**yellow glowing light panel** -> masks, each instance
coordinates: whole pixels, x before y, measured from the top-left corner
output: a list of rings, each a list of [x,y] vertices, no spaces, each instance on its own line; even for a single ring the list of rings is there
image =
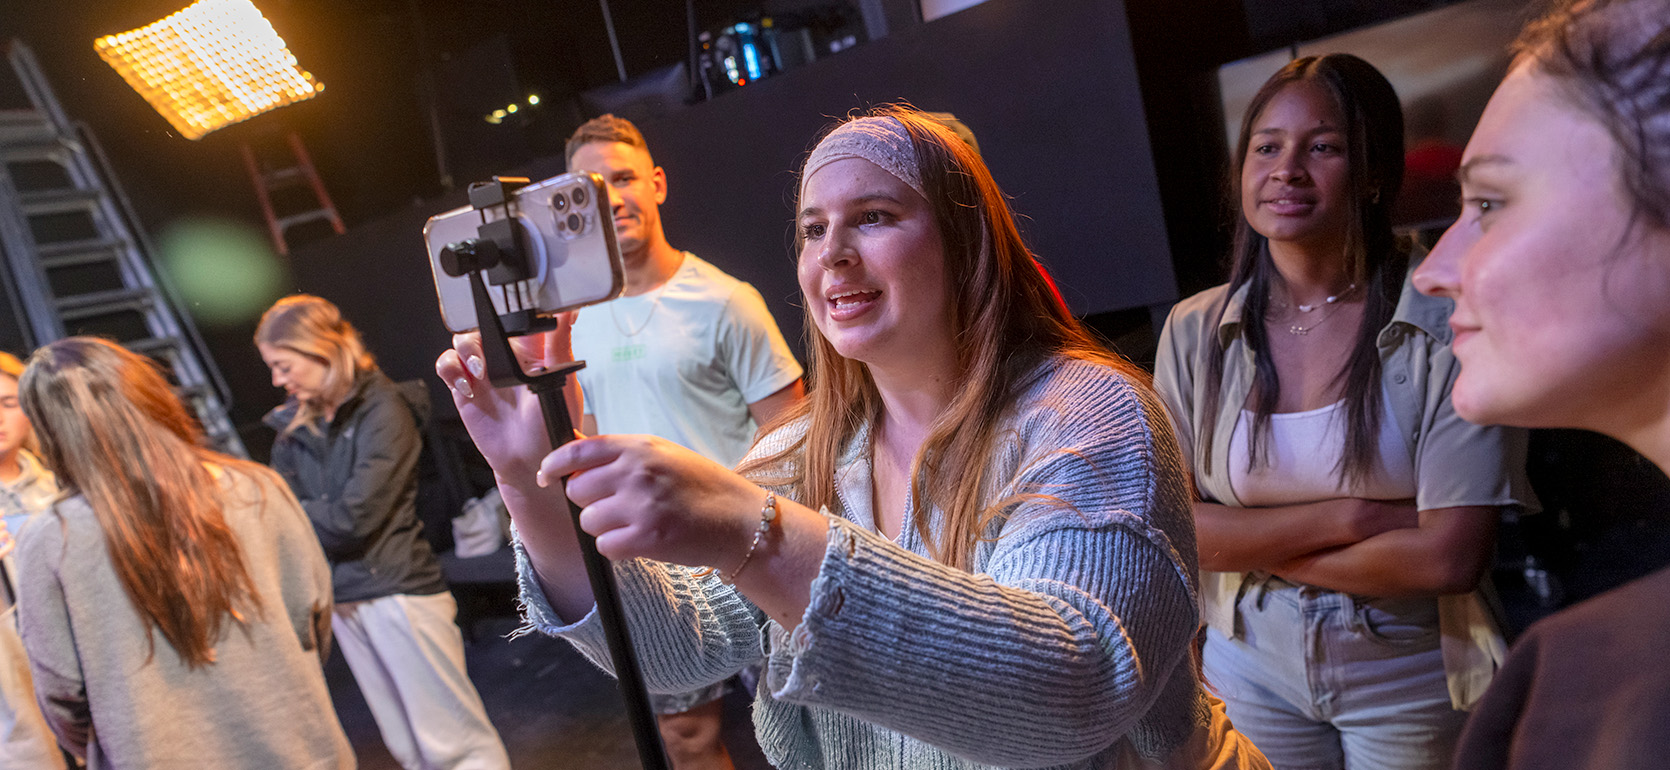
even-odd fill
[[[249,0],[203,0],[145,27],[101,38],[94,43],[98,53],[184,137],[195,140],[215,130],[282,106],[309,99],[323,90],[323,85],[297,66],[297,62],[268,21]]]

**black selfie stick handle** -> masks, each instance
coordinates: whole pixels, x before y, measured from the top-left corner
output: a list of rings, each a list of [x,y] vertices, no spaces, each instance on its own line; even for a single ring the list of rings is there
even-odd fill
[[[643,770],[670,770],[655,717],[651,707],[610,562],[597,552],[595,537],[579,527],[580,508],[564,494],[563,499],[573,520],[576,534],[641,763]],[[584,367],[584,362],[572,362],[540,374],[526,375],[516,361],[507,336],[479,272],[470,273],[487,372],[495,388],[525,384],[537,395],[552,449],[573,440],[574,428],[563,393],[569,374]],[[561,479],[566,489],[567,477]]]
[[[643,675],[633,646],[610,562],[597,552],[595,537],[579,527],[580,507],[564,496],[572,518],[600,619],[606,636],[618,684],[624,700],[643,767],[647,770],[663,770],[670,768],[643,681]],[[553,386],[548,382],[529,386],[538,396],[551,444],[555,448],[573,439],[574,430],[563,393],[563,387],[560,381]],[[567,477],[562,480],[566,488]]]

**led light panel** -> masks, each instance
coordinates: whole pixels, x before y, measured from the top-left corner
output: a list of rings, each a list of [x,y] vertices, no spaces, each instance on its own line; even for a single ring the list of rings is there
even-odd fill
[[[94,43],[98,53],[184,137],[195,140],[208,133],[277,108],[314,97],[324,86],[303,70],[272,27],[250,0],[202,0],[146,27],[100,38]]]

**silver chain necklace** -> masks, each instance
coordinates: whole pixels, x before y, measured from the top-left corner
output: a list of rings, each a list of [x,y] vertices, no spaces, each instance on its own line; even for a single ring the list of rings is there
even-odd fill
[[[1304,336],[1324,322],[1338,311],[1340,301],[1350,297],[1357,288],[1357,284],[1353,283],[1337,294],[1327,296],[1321,303],[1310,304],[1290,303],[1271,296],[1270,303],[1280,309],[1294,308],[1301,313],[1309,313],[1321,308],[1329,309],[1308,326],[1297,323],[1290,323],[1285,327],[1288,333],[1295,336]]]
[[[1304,326],[1296,323],[1291,323],[1286,326],[1286,330],[1289,334],[1297,336],[1304,336],[1327,320],[1333,315],[1339,311],[1336,305],[1327,312],[1323,314],[1308,326]],[[1330,298],[1331,303],[1334,298]]]
[[[1271,303],[1276,307],[1284,309],[1292,307],[1303,313],[1308,313],[1323,307],[1335,304],[1351,295],[1357,289],[1357,284],[1352,283],[1344,290],[1334,295],[1327,296],[1322,303],[1312,304],[1291,304],[1271,296]]]
[[[662,292],[668,282],[664,283],[654,291],[654,296],[651,300],[651,305],[649,313],[641,324],[635,329],[629,331],[621,326],[620,321],[617,316],[615,306],[619,303],[612,301],[607,303],[612,322],[619,333],[626,337],[634,337],[646,329],[652,320],[659,306]]]

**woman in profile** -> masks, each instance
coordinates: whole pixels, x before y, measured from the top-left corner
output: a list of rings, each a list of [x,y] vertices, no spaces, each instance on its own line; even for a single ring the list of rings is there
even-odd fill
[[[1244,116],[1237,156],[1239,209],[1230,282],[1179,302],[1163,328],[1156,366],[1156,386],[1172,414],[1199,493],[1193,511],[1199,536],[1205,621],[1204,671],[1237,726],[1282,768],[1447,768],[1468,707],[1481,696],[1503,654],[1502,635],[1478,591],[1492,561],[1496,526],[1504,508],[1527,505],[1523,432],[1471,425],[1456,416],[1448,398],[1458,367],[1450,346],[1449,303],[1420,295],[1407,280],[1418,255],[1395,238],[1389,220],[1403,174],[1402,113],[1393,88],[1371,64],[1353,55],[1333,54],[1295,59],[1270,78],[1255,95]]]
[[[43,458],[62,486],[63,499],[31,520],[19,537],[20,625],[39,700],[59,742],[96,768],[352,768],[355,758],[336,718],[321,668],[329,649],[331,596],[327,566],[301,510],[280,479],[264,467],[204,448],[201,431],[153,362],[101,339],[78,337],[55,342],[34,353],[19,385],[23,408],[39,431]]]
[[[336,640],[366,700],[389,752],[407,770],[508,770],[508,755],[467,672],[462,635],[455,622],[457,608],[417,516],[418,460],[422,445],[419,420],[427,416],[428,401],[411,399],[379,369],[357,331],[332,302],[309,294],[282,298],[263,314],[255,335],[256,347],[288,399],[268,415],[265,422],[279,432],[270,459],[302,504],[330,563],[336,603],[332,618]]]
[[[1491,98],[1465,151],[1461,176],[1464,210],[1414,276],[1423,291],[1454,299],[1455,353],[1463,365],[1453,393],[1457,413],[1478,423],[1592,430],[1621,440],[1663,470],[1670,470],[1670,98],[1670,0],[1567,0],[1522,32],[1510,72]],[[1665,665],[1666,639],[1670,637],[1670,569],[1663,569],[1534,623],[1516,642],[1500,674],[1469,721],[1455,762],[1458,770],[1538,769],[1601,770],[1663,766],[1670,747],[1670,668]]]

